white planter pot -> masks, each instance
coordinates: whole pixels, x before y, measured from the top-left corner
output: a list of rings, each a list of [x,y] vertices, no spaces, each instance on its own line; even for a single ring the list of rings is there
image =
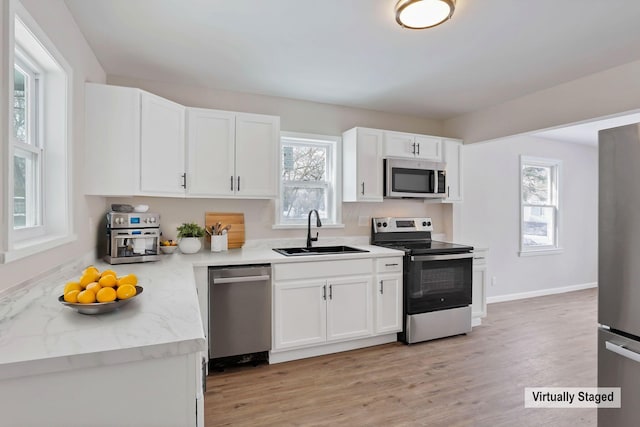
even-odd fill
[[[202,243],[200,238],[192,237],[184,237],[186,238],[181,238],[178,244],[181,252],[185,254],[190,254],[197,253],[201,248]]]

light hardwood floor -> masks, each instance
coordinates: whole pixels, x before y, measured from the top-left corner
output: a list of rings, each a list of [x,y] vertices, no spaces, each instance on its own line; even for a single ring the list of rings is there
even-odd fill
[[[469,334],[409,346],[398,343],[273,365],[248,366],[212,373],[208,376],[205,403],[206,426],[471,426],[596,426],[595,409],[524,409],[524,387],[561,386],[596,387],[597,289],[581,291],[489,305],[487,318]]]

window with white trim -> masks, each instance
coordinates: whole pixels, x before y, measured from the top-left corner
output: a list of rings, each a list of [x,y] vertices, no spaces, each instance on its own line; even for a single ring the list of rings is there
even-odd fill
[[[6,137],[2,139],[7,157],[2,160],[8,190],[6,196],[7,229],[0,234],[6,251],[1,255],[1,262],[8,262],[43,251],[75,239],[72,228],[72,201],[70,155],[70,139],[72,100],[70,82],[72,78],[72,69],[61,54],[19,1],[10,2],[9,20],[14,26],[9,38],[10,51],[9,90],[8,99],[11,119]]]
[[[276,204],[276,226],[306,226],[309,212],[314,209],[318,210],[323,225],[341,225],[341,193],[338,185],[340,173],[340,137],[282,132],[280,148],[280,196]]]
[[[520,199],[521,217],[521,253],[528,253],[559,250],[559,196],[560,192],[559,183],[561,160],[521,156],[520,161],[520,179],[521,195]]]

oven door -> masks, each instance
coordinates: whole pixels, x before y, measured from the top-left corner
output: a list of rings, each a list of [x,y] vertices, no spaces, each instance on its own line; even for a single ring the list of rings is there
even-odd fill
[[[466,306],[472,304],[472,253],[465,253],[461,254],[431,255],[411,256],[406,270],[405,287],[406,314],[416,314],[446,309]]]

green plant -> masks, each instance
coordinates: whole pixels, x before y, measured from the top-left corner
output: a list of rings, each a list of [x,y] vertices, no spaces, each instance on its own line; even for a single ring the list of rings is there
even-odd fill
[[[196,223],[183,223],[181,226],[177,227],[178,234],[177,235],[178,238],[195,237],[203,237],[206,231]]]

